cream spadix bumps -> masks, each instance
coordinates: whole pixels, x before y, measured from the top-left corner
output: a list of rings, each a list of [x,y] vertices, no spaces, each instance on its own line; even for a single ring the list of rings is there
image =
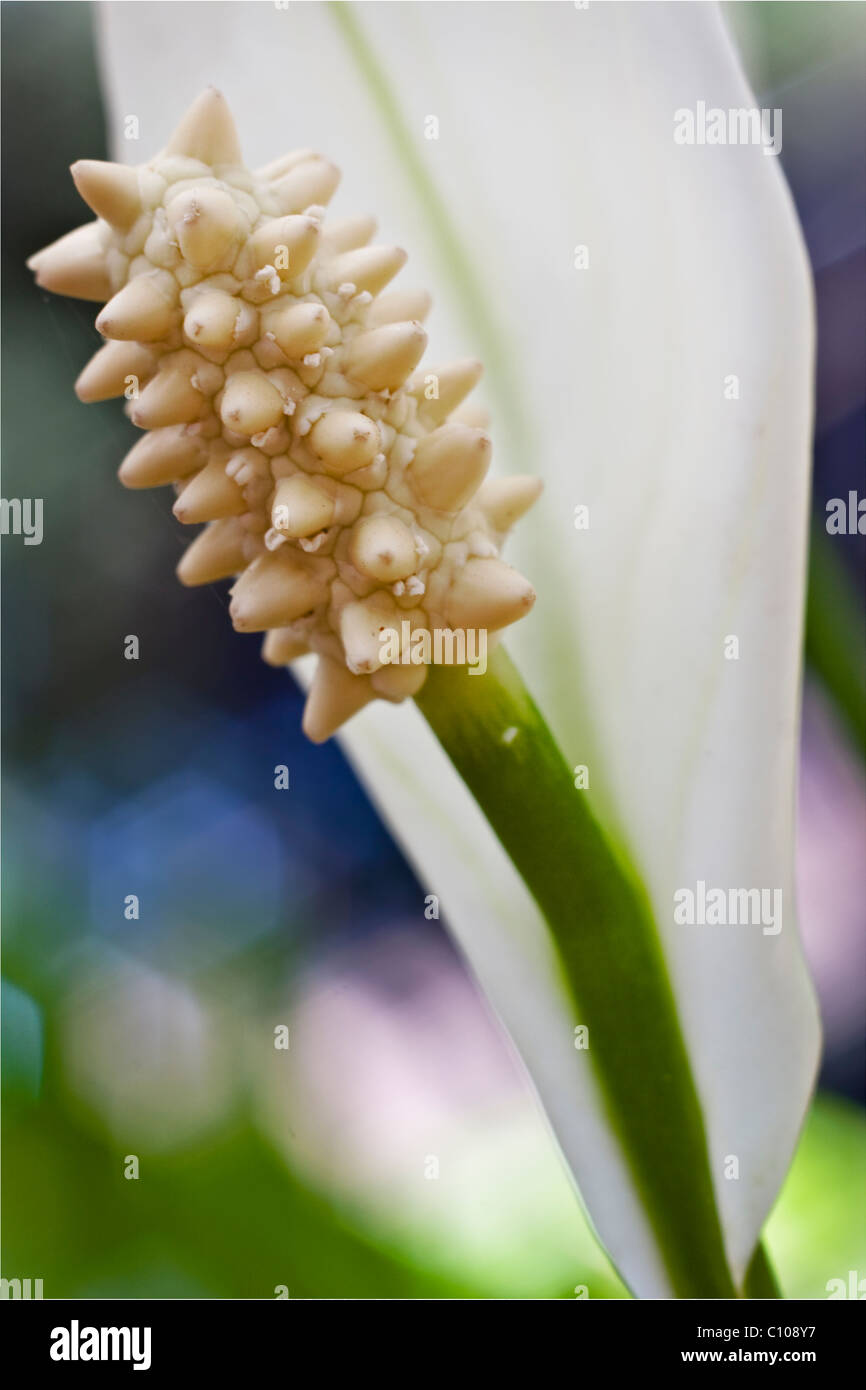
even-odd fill
[[[397,702],[419,691],[427,668],[408,659],[419,630],[480,629],[494,633],[527,613],[535,598],[529,583],[498,557],[505,534],[537,497],[541,483],[530,477],[489,480],[490,440],[476,411],[460,406],[481,375],[474,359],[419,371],[430,299],[422,291],[384,291],[407,259],[398,247],[369,245],[376,224],[365,215],[325,221],[325,207],[340,180],[337,168],[310,150],[297,151],[252,174],[244,167],[232,119],[222,95],[210,89],[195,102],[162,153],[140,168],[83,160],[72,167],[77,189],[98,217],[30,258],[38,283],[50,291],[105,303],[95,323],[106,342],[81,373],[75,389],[86,403],[126,395],[131,421],[147,432],[122,462],[119,478],[131,489],[174,484],[178,520],[206,524],[177,567],[181,582],[194,586],[237,575],[230,610],[237,631],[266,633],[263,656],[278,666],[315,651],[319,659],[304,714],[305,733],[320,742],[374,697]],[[393,632],[403,643],[400,662],[382,660]]]

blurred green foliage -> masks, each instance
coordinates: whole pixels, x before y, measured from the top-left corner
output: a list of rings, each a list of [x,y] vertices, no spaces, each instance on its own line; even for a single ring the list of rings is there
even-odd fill
[[[838,1277],[846,1279],[851,1268],[866,1276],[866,1193],[863,1188],[866,1171],[866,1126],[859,1108],[834,1097],[819,1097],[809,1117],[794,1164],[766,1229],[767,1244],[788,1298],[827,1298],[827,1282]]]
[[[831,696],[853,746],[866,758],[866,613],[854,590],[854,586],[820,520],[816,519],[812,527],[806,618],[806,656],[810,669],[821,681]]]
[[[121,1153],[81,1127],[69,1106],[55,1096],[29,1111],[7,1112],[4,1152],[5,1194],[3,1269],[7,1277],[43,1278],[45,1297],[274,1298],[278,1286],[287,1286],[291,1298],[428,1298],[477,1296],[470,1284],[438,1278],[353,1229],[324,1199],[305,1188],[249,1126],[241,1124],[209,1145],[171,1157],[147,1158],[140,1180],[125,1179]]]
[[[138,1181],[124,1177],[124,1153],[84,1112],[62,1082],[53,1014],[48,1011],[46,1072],[36,1095],[42,1044],[38,1032],[39,1010],[20,993],[4,1019],[4,1276],[43,1278],[46,1297],[185,1297],[272,1298],[281,1284],[296,1298],[545,1298],[554,1296],[563,1252],[552,1228],[545,1269],[544,1237],[529,1244],[503,1208],[487,1260],[456,1248],[448,1254],[407,1235],[403,1244],[362,1214],[299,1181],[242,1113],[204,1140],[167,1155],[145,1156]],[[767,1228],[768,1247],[788,1297],[825,1298],[828,1281],[866,1268],[866,1228],[861,1179],[866,1166],[866,1126],[850,1104],[825,1097],[813,1109],[793,1168]],[[573,1275],[557,1296],[572,1299],[574,1286],[586,1284],[593,1298],[624,1297],[622,1286],[594,1253],[575,1260]],[[573,1224],[570,1193],[563,1186],[561,1223]],[[496,1264],[506,1260],[511,1271],[508,1294]]]

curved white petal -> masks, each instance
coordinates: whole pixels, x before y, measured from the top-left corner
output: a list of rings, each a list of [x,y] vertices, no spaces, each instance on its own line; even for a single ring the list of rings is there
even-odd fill
[[[672,140],[675,109],[753,104],[713,6],[352,6],[390,80],[424,177],[432,179],[492,307],[486,329],[450,267],[439,227],[384,127],[366,78],[325,6],[208,6],[146,6],[104,5],[104,62],[117,157],[135,159],[164,141],[177,114],[208,81],[222,87],[236,112],[248,162],[266,161],[291,146],[319,147],[345,170],[338,210],[375,212],[381,233],[411,250],[406,280],[435,289],[430,355],[478,351],[489,360],[488,396],[500,398],[494,441],[500,465],[543,473],[547,496],[517,534],[511,555],[537,583],[539,608],[509,641],[569,760],[589,765],[595,802],[628,842],[652,892],[702,1100],[729,1257],[739,1278],[789,1162],[813,1074],[818,1040],[813,1001],[799,951],[792,900],[792,824],[811,397],[811,303],[803,250],[777,160],[754,147],[680,146]],[[572,1050],[570,1013],[553,980],[546,932],[520,881],[416,710],[372,706],[351,723],[344,743],[427,886],[440,895],[452,929],[526,1061],[604,1243],[638,1294],[664,1295],[667,1283],[624,1169]],[[755,927],[674,927],[673,892],[701,880],[722,888],[781,887],[785,925],[775,937]],[[122,119],[139,115],[142,145],[124,145]],[[574,506],[589,506],[589,530],[574,530]],[[575,245],[588,247],[589,269],[574,269]],[[725,660],[726,636],[739,638],[739,660]],[[439,118],[439,139],[425,140],[427,116]],[[738,1158],[739,1179],[724,1178],[727,1156]],[[739,378],[739,400],[724,398],[730,376]]]

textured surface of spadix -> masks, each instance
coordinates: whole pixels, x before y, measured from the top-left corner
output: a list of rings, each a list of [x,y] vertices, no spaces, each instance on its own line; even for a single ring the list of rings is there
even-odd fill
[[[592,793],[624,832],[651,886],[708,1126],[718,1198],[733,1268],[740,1273],[789,1160],[811,1083],[818,1033],[790,910],[780,937],[673,933],[672,890],[702,877],[732,886],[781,885],[790,901],[793,781],[808,455],[811,330],[799,238],[775,160],[754,149],[682,148],[672,143],[673,110],[703,100],[726,108],[751,102],[713,6],[354,6],[388,79],[384,100],[337,37],[332,13],[316,5],[279,12],[224,7],[203,37],[194,7],[105,6],[106,78],[117,132],[127,110],[164,122],[164,101],[139,60],[149,50],[168,92],[194,79],[224,83],[263,159],[273,152],[273,115],[259,97],[272,90],[303,141],[320,143],[346,166],[345,192],[355,205],[377,207],[384,225],[404,227],[420,277],[442,287],[431,324],[439,354],[477,350],[488,362],[487,388],[497,397],[496,453],[515,471],[538,470],[547,482],[542,524],[516,532],[514,555],[530,566],[541,597],[532,624],[518,624],[508,641],[570,761],[590,764]],[[513,870],[413,706],[392,712],[371,706],[344,736],[351,755],[430,891],[434,891],[477,974],[525,1058],[602,1239],[634,1289],[651,1297],[668,1289],[647,1227],[594,1097],[558,1044],[564,1004],[551,980],[545,931]],[[454,239],[418,196],[418,171],[435,185]],[[453,271],[455,245],[468,249],[477,295]],[[321,101],[320,55],[341,95],[339,106]],[[406,144],[389,143],[386,102],[410,132]],[[740,662],[721,662],[723,636],[740,632]],[[438,114],[440,140],[423,141],[421,110]],[[729,1152],[740,1156],[740,1180],[724,1181],[720,1161]],[[740,374],[740,402],[722,400],[723,376]],[[379,158],[361,173],[351,148],[379,148]],[[574,506],[590,506],[590,532],[574,531]],[[575,245],[588,245],[590,271],[574,270]],[[281,81],[291,54],[293,85]]]
[[[133,448],[120,469],[128,487],[177,486],[176,518],[187,524],[210,523],[178,566],[184,584],[203,584],[239,573],[230,612],[238,631],[270,633],[264,656],[279,665],[308,650],[321,658],[303,719],[307,735],[320,742],[372,698],[397,702],[417,692],[427,673],[420,657],[439,659],[443,647],[422,646],[426,634],[453,629],[501,629],[525,614],[535,601],[532,588],[497,555],[506,530],[533,499],[524,486],[488,509],[482,488],[491,446],[484,429],[455,415],[482,372],[474,358],[417,370],[428,339],[418,318],[430,307],[427,294],[382,293],[407,259],[399,247],[368,245],[376,224],[369,218],[325,219],[325,207],[340,180],[336,166],[310,150],[297,150],[253,174],[242,165],[238,137],[225,98],[211,86],[193,103],[162,151],[138,168],[83,159],[72,167],[77,189],[99,219],[33,256],[30,263],[43,288],[107,302],[95,322],[107,341],[80,376],[76,389],[84,402],[126,395],[131,420],[154,436]],[[394,637],[383,665],[382,631]]]

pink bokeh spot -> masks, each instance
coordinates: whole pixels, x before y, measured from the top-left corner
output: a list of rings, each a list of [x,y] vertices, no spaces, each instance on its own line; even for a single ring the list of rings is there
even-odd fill
[[[807,686],[804,709],[800,781],[797,869],[798,902],[804,946],[819,996],[827,1049],[840,1048],[855,1042],[862,1035],[866,1009],[866,776],[819,691]]]

